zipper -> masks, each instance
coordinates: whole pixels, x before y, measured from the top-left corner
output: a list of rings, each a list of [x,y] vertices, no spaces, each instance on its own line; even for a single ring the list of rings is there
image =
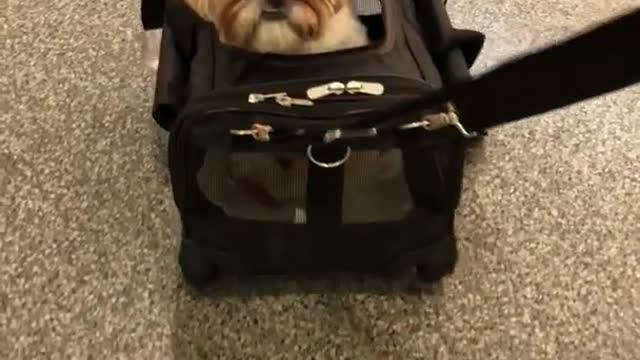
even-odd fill
[[[238,98],[244,97],[244,104],[258,104],[275,100],[280,97],[287,96],[294,98],[304,98],[314,101],[327,96],[322,94],[309,97],[307,93],[316,91],[323,92],[329,92],[329,95],[360,95],[379,96],[402,92],[424,95],[428,92],[435,90],[432,85],[421,80],[395,75],[359,75],[347,80],[337,80],[333,78],[321,78],[298,80],[287,82],[275,82],[234,86],[228,89],[214,91],[191,100],[191,106],[217,107],[222,102],[237,102]]]
[[[341,118],[359,117],[380,107],[394,106],[395,100],[409,100],[427,95],[435,89],[424,81],[395,75],[367,75],[352,77],[348,79],[325,78],[238,86],[227,90],[216,91],[191,103],[184,112],[185,128],[191,128],[191,119],[214,127],[233,135],[252,136],[256,141],[267,142],[274,133],[298,136],[318,136],[329,142],[338,139],[373,136],[373,131],[379,133],[386,130],[386,126],[380,126],[364,121],[362,132],[352,127],[361,120]],[[319,112],[304,110],[321,104],[337,102],[352,103],[339,106],[335,105],[326,107]],[[212,122],[212,116],[229,113],[233,119],[225,116]],[[332,128],[340,131],[327,133]],[[434,109],[434,114],[440,112]]]
[[[371,97],[383,97],[387,98],[402,97],[407,97],[413,94],[419,95],[415,86],[394,87],[394,93],[388,94],[385,86],[382,82],[374,81],[351,80],[347,82],[334,81],[308,87],[304,92],[304,96],[292,96],[287,92],[260,93],[256,92],[252,92],[247,95],[247,104],[258,104],[267,102],[272,100],[276,103],[283,107],[302,106],[311,107],[320,102],[347,101],[353,101],[362,100]]]
[[[346,83],[335,81],[311,87],[305,91],[306,98],[290,96],[287,92],[261,93],[250,93],[247,98],[248,104],[258,104],[273,99],[275,102],[284,107],[299,106],[315,106],[315,101],[322,100],[330,96],[338,96],[342,97],[343,94],[356,95],[381,96],[385,94],[385,86],[379,82],[362,81],[352,80]],[[349,97],[350,99],[357,100],[362,97]]]
[[[308,88],[306,92],[307,98],[314,100],[320,99],[328,96],[335,95],[339,96],[346,93],[351,94],[359,94],[375,96],[382,96],[385,92],[385,86],[380,82],[364,81],[352,80],[345,83],[339,82],[337,81]]]
[[[261,93],[250,93],[248,97],[247,102],[251,104],[256,104],[262,102],[263,102],[268,99],[274,98],[276,99],[280,97],[283,97],[288,96],[286,92],[280,92],[278,93],[263,94]]]

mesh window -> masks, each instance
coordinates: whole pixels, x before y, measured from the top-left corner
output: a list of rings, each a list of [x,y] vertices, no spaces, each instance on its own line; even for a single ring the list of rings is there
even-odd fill
[[[228,216],[244,219],[288,223],[306,223],[307,178],[309,166],[315,166],[302,154],[286,154],[234,153],[226,156],[214,150],[209,150],[198,175],[198,182],[202,192],[214,205],[224,210]],[[342,207],[342,223],[363,223],[397,221],[405,217],[414,208],[405,178],[401,150],[375,151],[354,151],[349,159],[344,165],[344,177]]]
[[[406,181],[401,150],[382,151],[376,150],[354,152],[345,165],[343,201],[342,211],[344,223],[360,223],[394,221],[401,220],[412,210],[413,204]]]

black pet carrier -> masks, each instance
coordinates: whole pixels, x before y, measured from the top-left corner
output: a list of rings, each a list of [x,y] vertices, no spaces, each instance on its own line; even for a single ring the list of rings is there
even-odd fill
[[[169,163],[174,198],[181,217],[183,232],[179,260],[185,280],[198,288],[208,284],[220,274],[274,274],[328,272],[332,271],[386,273],[415,268],[420,279],[434,283],[453,271],[457,260],[454,219],[460,196],[465,150],[485,129],[626,86],[638,80],[638,75],[626,74],[620,66],[637,66],[638,57],[628,42],[611,43],[617,32],[637,32],[637,14],[554,48],[520,59],[474,80],[468,70],[481,50],[484,39],[482,33],[452,28],[442,0],[381,0],[382,13],[361,16],[372,40],[371,46],[322,54],[286,56],[254,53],[219,43],[214,28],[199,18],[179,0],[167,0],[153,114],[158,124],[170,132]],[[581,76],[594,69],[612,65],[608,81]],[[552,77],[540,75],[542,71],[564,71]],[[581,66],[566,59],[585,56]],[[547,82],[551,77],[558,80],[552,86]]]

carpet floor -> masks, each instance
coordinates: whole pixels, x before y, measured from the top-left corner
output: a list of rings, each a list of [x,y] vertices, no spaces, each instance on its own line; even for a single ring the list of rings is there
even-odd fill
[[[442,295],[417,294],[368,279],[358,286],[337,280],[311,285],[282,280],[259,281],[255,284],[228,284],[203,297],[186,290],[177,266],[178,217],[171,197],[161,135],[149,116],[154,76],[141,65],[138,1],[32,1],[7,0],[0,3],[1,58],[0,90],[0,358],[9,359],[440,359],[465,360],[585,359],[640,360],[640,87],[634,87],[492,131],[486,143],[469,162],[458,225],[461,259],[456,273],[444,282]],[[454,24],[487,33],[487,44],[473,72],[478,74],[513,56],[550,43],[639,4],[636,0],[451,0],[449,7]]]

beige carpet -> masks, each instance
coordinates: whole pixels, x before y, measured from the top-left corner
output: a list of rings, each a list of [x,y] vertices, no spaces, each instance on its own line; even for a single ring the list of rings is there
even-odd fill
[[[157,131],[149,117],[153,76],[140,65],[138,2],[81,0],[38,1],[6,0],[0,3],[0,109],[0,359],[400,359],[504,360],[583,359],[640,360],[640,90],[639,86],[492,132],[483,151],[470,163],[459,224],[462,258],[457,273],[445,282],[443,296],[413,295],[369,281],[353,294],[349,285],[334,282],[311,286],[273,280],[250,286],[231,284],[203,299],[184,290],[176,264],[177,221]],[[450,8],[455,24],[487,32],[488,40],[475,72],[480,72],[516,54],[543,45],[637,4],[637,0],[450,0]]]

